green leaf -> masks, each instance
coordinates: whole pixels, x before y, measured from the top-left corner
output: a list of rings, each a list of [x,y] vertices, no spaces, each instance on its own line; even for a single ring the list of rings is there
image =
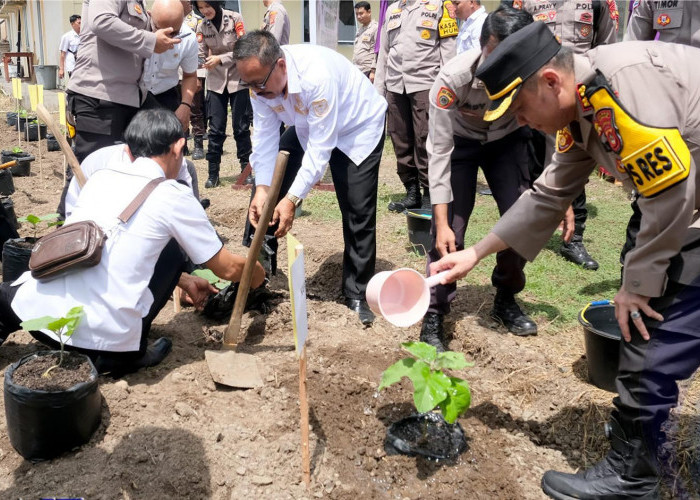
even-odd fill
[[[447,398],[447,390],[451,384],[449,378],[440,371],[435,371],[431,372],[429,365],[418,361],[411,376],[414,386],[414,403],[418,411],[422,413],[428,412],[432,410]]]
[[[52,220],[59,218],[59,214],[57,213],[51,213],[53,214],[47,214],[39,217],[40,222],[41,221]]]
[[[430,363],[435,360],[437,355],[437,351],[435,347],[423,342],[407,342],[401,344],[404,350],[405,350],[418,359],[426,362]]]
[[[217,289],[222,290],[231,284],[231,282],[227,280],[221,280],[216,283],[214,283],[214,285]]]
[[[22,153],[23,151],[22,147],[16,146],[14,148],[13,146],[12,152],[16,154],[18,153]]]
[[[438,369],[460,370],[473,365],[473,363],[467,362],[463,353],[459,353],[450,351],[446,352],[438,353],[436,362],[434,366]]]
[[[36,331],[50,328],[47,326],[58,319],[53,317],[45,316],[28,320],[21,323],[20,324],[23,330],[28,331]]]
[[[41,221],[41,219],[35,215],[31,214],[30,214],[25,217],[21,218],[18,218],[18,221],[23,222],[28,222],[35,226]]]
[[[459,416],[470,407],[471,399],[471,393],[468,384],[463,380],[453,377],[449,377],[451,387],[447,389],[447,397],[440,405],[443,416],[448,423],[454,423]]]
[[[61,220],[57,221],[50,222],[46,225],[49,227],[61,226],[63,225],[65,221]]]
[[[409,358],[405,358],[395,363],[389,367],[383,372],[379,387],[378,388],[379,391],[392,385],[400,381],[404,377],[410,377],[413,372],[413,368],[416,360]]]
[[[218,283],[219,279],[211,270],[207,269],[196,269],[191,274],[205,279],[211,284]]]

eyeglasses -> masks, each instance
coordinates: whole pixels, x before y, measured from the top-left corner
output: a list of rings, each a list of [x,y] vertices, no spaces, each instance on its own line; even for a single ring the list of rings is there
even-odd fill
[[[253,88],[264,91],[266,89],[266,85],[279,60],[278,58],[272,65],[270,70],[267,75],[261,83],[252,83],[246,82],[241,79],[240,78],[238,83],[240,87],[247,88]]]

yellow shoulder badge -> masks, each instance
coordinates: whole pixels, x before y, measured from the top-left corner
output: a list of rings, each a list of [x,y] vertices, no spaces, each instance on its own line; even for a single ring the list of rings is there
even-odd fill
[[[562,153],[566,152],[574,145],[574,140],[568,126],[567,126],[557,132],[556,138],[556,142],[557,152]]]
[[[449,88],[442,86],[437,95],[436,101],[436,105],[438,108],[445,109],[451,106],[454,102],[456,98],[455,93]]]
[[[440,38],[444,38],[457,36],[459,32],[459,28],[456,21],[451,13],[454,12],[454,4],[450,0],[446,0],[443,4],[443,14],[438,26]]]
[[[622,166],[634,183],[640,194],[646,198],[654,196],[688,178],[691,162],[691,155],[689,149],[677,128],[657,128],[645,125],[631,117],[606,87],[600,87],[587,96],[595,111],[594,126],[605,148],[621,158]]]

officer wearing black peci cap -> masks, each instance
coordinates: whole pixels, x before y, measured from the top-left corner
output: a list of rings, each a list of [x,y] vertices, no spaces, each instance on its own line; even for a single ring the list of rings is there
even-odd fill
[[[509,108],[520,122],[548,133],[564,129],[559,150],[531,190],[524,193],[484,239],[465,251],[452,253],[431,265],[431,273],[451,269],[442,282],[451,282],[466,275],[485,256],[510,247],[530,261],[547,242],[572,199],[578,194],[596,165],[603,165],[628,187],[637,188],[642,219],[636,246],[626,255],[622,287],[615,297],[616,316],[625,340],[621,343],[614,413],[606,430],[612,446],[604,460],[577,475],[548,471],[541,484],[546,494],[556,499],[657,498],[659,489],[658,446],[666,438],[660,427],[678,401],[677,381],[689,378],[700,365],[700,258],[699,181],[696,165],[700,159],[700,72],[700,49],[658,42],[629,42],[599,47],[579,56],[561,46],[543,23],[535,22],[510,36],[499,44],[475,75],[482,80],[493,102],[485,120],[495,120]],[[668,92],[669,88],[683,88],[685,92]]]

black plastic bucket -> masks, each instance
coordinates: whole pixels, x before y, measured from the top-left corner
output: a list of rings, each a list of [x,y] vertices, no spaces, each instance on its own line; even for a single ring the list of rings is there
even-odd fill
[[[446,422],[441,414],[431,412],[423,414],[415,414],[402,419],[392,424],[387,430],[387,435],[385,443],[385,448],[388,454],[394,454],[398,453],[413,456],[418,455],[433,459],[453,459],[466,450],[467,446],[465,434],[460,424],[456,422],[452,424]]]
[[[35,159],[31,154],[23,152],[19,153],[15,153],[4,149],[0,154],[0,160],[3,164],[12,161],[16,160],[17,164],[9,169],[14,177],[30,176],[31,162]]]
[[[12,127],[16,127],[17,125],[17,121],[18,113],[16,112],[6,112],[6,124]]]
[[[29,123],[25,127],[25,139],[30,142],[34,141],[38,141],[40,138],[43,139],[46,137],[47,129],[47,124]]]
[[[432,210],[428,209],[411,209],[406,211],[408,233],[409,237],[409,241],[416,252],[423,257],[431,248],[431,237],[430,233],[432,217]]]
[[[47,150],[50,151],[60,151],[60,146],[58,141],[54,135],[48,132],[47,132],[46,136],[47,142]]]
[[[578,318],[583,328],[589,381],[597,387],[612,392],[616,392],[615,381],[618,373],[619,349],[622,337],[620,328],[615,317],[615,307],[609,300],[592,302],[582,309]]]
[[[2,250],[2,278],[3,282],[13,282],[29,269],[29,262],[31,255],[34,239],[32,238],[17,238],[7,240],[4,244]],[[32,242],[32,246],[26,245],[26,241]]]
[[[0,197],[0,202],[4,210],[5,218],[14,229],[19,229],[19,224],[14,208],[14,204],[12,198],[2,196],[4,197]]]

